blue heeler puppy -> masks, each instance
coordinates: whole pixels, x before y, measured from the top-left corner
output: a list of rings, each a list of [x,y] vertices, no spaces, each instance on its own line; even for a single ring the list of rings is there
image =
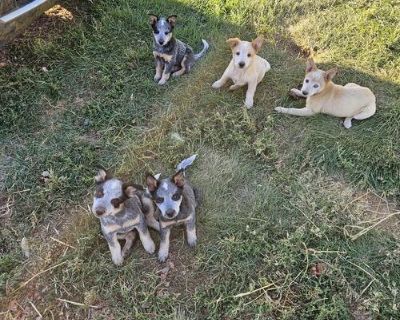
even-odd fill
[[[173,30],[176,24],[177,15],[172,15],[166,18],[150,14],[150,24],[153,30],[154,41],[153,54],[155,58],[156,66],[156,73],[153,79],[160,85],[164,85],[171,75],[174,76],[179,76],[190,71],[196,60],[200,59],[205,53],[209,47],[207,41],[203,39],[203,48],[199,53],[195,54],[190,46],[179,40],[173,36]]]
[[[93,200],[92,211],[94,215],[100,219],[102,233],[107,241],[112,256],[112,260],[114,264],[118,265],[122,264],[130,249],[136,236],[134,229],[138,231],[140,239],[146,251],[151,254],[155,252],[155,246],[148,230],[148,225],[159,231],[159,224],[154,218],[154,206],[152,200],[145,196],[142,186],[128,184],[124,184],[121,180],[112,177],[104,170],[100,170],[95,177],[96,185],[96,190]],[[122,249],[118,239],[123,239],[126,241]]]
[[[185,180],[184,173],[185,168],[194,160],[195,155],[183,161],[178,166],[178,172],[171,177],[160,180],[149,174],[146,179],[148,190],[157,207],[156,216],[159,220],[160,230],[160,246],[158,256],[159,260],[163,262],[167,259],[169,252],[169,243],[170,233],[172,226],[183,223],[186,225],[186,233],[189,246],[194,247],[197,241],[196,230],[196,217],[195,210],[198,204],[198,192]]]

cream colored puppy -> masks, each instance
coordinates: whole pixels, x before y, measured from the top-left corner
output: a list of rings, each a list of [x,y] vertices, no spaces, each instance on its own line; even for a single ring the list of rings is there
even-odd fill
[[[285,113],[300,116],[311,116],[318,113],[322,113],[338,117],[344,117],[344,127],[348,129],[352,126],[351,119],[361,120],[366,119],[375,114],[376,108],[376,100],[375,96],[369,88],[363,87],[353,83],[349,83],[343,86],[332,83],[332,78],[337,74],[337,68],[332,69],[325,71],[318,69],[313,60],[314,59],[307,60],[306,75],[301,90],[295,89],[291,89],[291,94],[300,97],[306,98],[306,107],[301,109],[293,108],[286,108],[278,107],[274,109],[281,113]]]
[[[233,57],[221,78],[212,85],[213,88],[221,88],[230,78],[234,84],[229,87],[229,90],[235,90],[247,84],[248,86],[246,94],[245,104],[247,108],[251,108],[253,104],[254,95],[258,84],[263,78],[265,74],[270,68],[270,64],[264,59],[257,55],[257,54],[261,48],[263,40],[262,37],[258,37],[251,42],[246,41],[242,41],[238,38],[231,38],[226,41],[231,46]]]

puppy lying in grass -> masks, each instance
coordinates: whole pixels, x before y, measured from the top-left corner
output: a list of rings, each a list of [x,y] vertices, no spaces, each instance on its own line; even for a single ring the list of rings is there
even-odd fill
[[[332,78],[337,74],[337,68],[326,71],[318,69],[312,58],[307,63],[305,79],[301,90],[295,89],[291,89],[291,94],[298,97],[306,98],[306,107],[302,109],[277,107],[275,110],[281,113],[285,113],[300,116],[311,116],[318,113],[322,113],[338,117],[344,117],[344,127],[348,129],[352,126],[351,119],[361,120],[366,119],[375,114],[376,108],[376,100],[375,96],[369,88],[363,87],[353,83],[349,83],[343,86],[332,83]]]
[[[155,245],[148,230],[148,225],[159,231],[159,226],[154,217],[154,207],[151,199],[145,197],[144,192],[140,190],[140,186],[125,184],[120,180],[112,177],[104,170],[100,170],[95,177],[96,185],[96,191],[93,200],[92,211],[95,216],[100,219],[101,229],[104,236],[108,244],[112,256],[112,260],[115,265],[121,265],[128,254],[131,247],[136,236],[134,229],[138,231],[140,239],[146,251],[151,254],[155,252]],[[123,239],[126,241],[122,249],[118,239]]]
[[[246,95],[245,106],[250,109],[253,105],[254,96],[258,83],[261,82],[266,72],[270,70],[270,64],[264,59],[257,55],[257,54],[261,48],[263,40],[260,36],[251,42],[246,41],[242,41],[238,38],[231,38],[226,41],[231,46],[233,57],[225,71],[220,79],[213,83],[212,87],[217,89],[222,87],[230,78],[234,84],[229,87],[229,90],[234,90],[240,88],[241,86],[248,85]]]

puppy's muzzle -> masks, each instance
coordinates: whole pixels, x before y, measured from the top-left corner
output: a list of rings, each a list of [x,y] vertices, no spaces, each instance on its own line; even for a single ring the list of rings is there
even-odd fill
[[[243,68],[245,66],[245,62],[239,62],[238,64],[240,68]]]
[[[308,91],[303,90],[302,93],[303,95],[307,96],[308,95]]]
[[[158,43],[162,46],[164,44],[164,40],[159,40]]]
[[[174,209],[168,209],[166,212],[167,217],[169,218],[173,218],[175,216],[176,212]]]

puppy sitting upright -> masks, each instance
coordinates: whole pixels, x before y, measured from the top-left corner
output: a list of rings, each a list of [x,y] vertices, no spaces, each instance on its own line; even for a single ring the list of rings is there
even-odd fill
[[[271,68],[269,63],[264,59],[257,55],[262,45],[263,39],[260,36],[251,42],[246,41],[242,41],[238,38],[231,38],[226,41],[231,46],[233,57],[221,78],[212,85],[213,88],[221,88],[230,78],[234,84],[229,87],[229,90],[235,90],[247,84],[248,86],[246,94],[245,104],[247,108],[252,108],[254,96],[258,83],[261,82],[266,72]]]
[[[306,98],[306,107],[301,109],[293,108],[286,108],[278,107],[274,109],[281,113],[285,113],[300,116],[311,116],[318,113],[323,113],[338,117],[344,117],[345,119],[343,124],[346,129],[351,128],[352,124],[352,119],[361,120],[366,119],[375,114],[376,108],[376,100],[375,96],[370,89],[353,83],[349,83],[343,86],[332,83],[332,78],[338,73],[336,68],[326,71],[318,69],[313,60],[309,58],[306,68],[306,75],[301,90],[295,89],[291,89],[291,94],[299,97]]]
[[[153,79],[160,85],[164,85],[172,73],[172,76],[179,76],[190,71],[196,60],[200,59],[205,53],[210,45],[203,38],[203,49],[198,54],[194,54],[193,49],[188,45],[177,39],[173,35],[173,30],[176,24],[176,15],[169,16],[168,18],[159,17],[155,15],[150,14],[150,23],[153,30],[154,42],[153,54],[155,58],[156,66],[156,73]]]
[[[114,264],[118,265],[122,264],[130,249],[136,236],[134,232],[135,228],[139,233],[140,239],[145,249],[149,253],[154,253],[155,246],[147,227],[148,223],[155,229],[159,229],[157,221],[154,218],[154,207],[151,199],[147,198],[135,186],[123,184],[121,180],[112,177],[103,170],[99,170],[95,178],[96,184],[96,191],[93,200],[92,211],[94,215],[100,219],[102,233],[107,241],[112,256],[112,260]],[[126,241],[122,250],[118,239],[125,239]]]
[[[184,160],[178,166],[178,172],[170,178],[166,178],[159,181],[153,175],[148,175],[146,179],[147,186],[152,198],[156,204],[160,227],[160,245],[158,257],[161,262],[165,261],[169,254],[169,243],[170,233],[172,226],[183,223],[186,225],[187,241],[190,247],[194,247],[197,241],[196,230],[196,221],[195,210],[197,206],[197,199],[195,191],[191,185],[185,180],[184,175],[185,167],[189,165],[194,160],[195,156]]]

